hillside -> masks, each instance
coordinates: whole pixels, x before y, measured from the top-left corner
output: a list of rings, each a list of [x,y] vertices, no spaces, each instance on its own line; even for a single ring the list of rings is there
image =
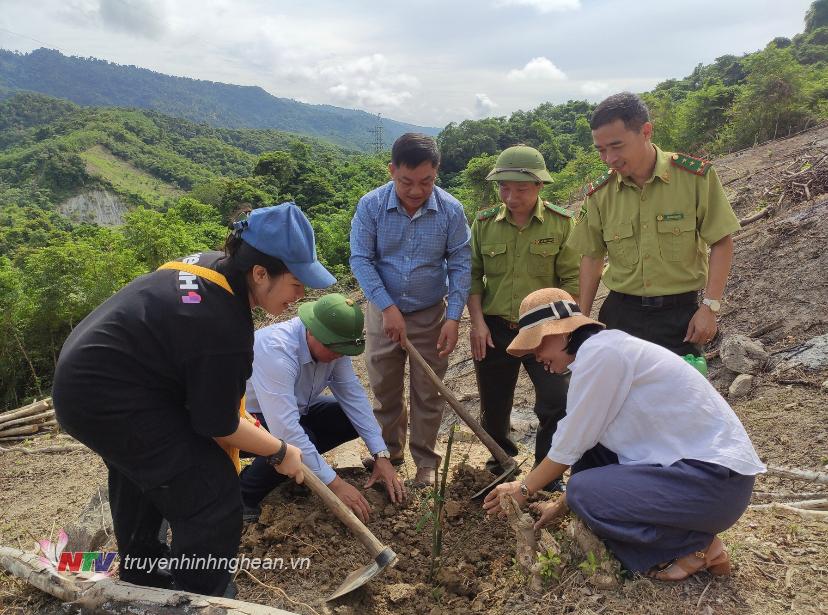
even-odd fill
[[[268,128],[318,137],[339,145],[362,151],[371,150],[372,136],[369,131],[377,124],[377,117],[364,111],[346,109],[328,105],[313,105],[274,96],[257,86],[243,86],[172,76],[133,66],[124,66],[98,59],[66,56],[57,51],[41,48],[25,54],[0,49],[0,97],[6,91],[29,90],[68,100],[84,106],[113,106],[146,109],[216,127],[235,128]],[[405,132],[414,131],[436,134],[438,129],[413,125],[383,118],[381,122],[387,144]]]

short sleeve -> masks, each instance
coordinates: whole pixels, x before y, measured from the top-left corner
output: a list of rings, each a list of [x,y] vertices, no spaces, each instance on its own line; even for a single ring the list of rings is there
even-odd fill
[[[580,212],[576,218],[575,226],[572,230],[566,243],[566,247],[578,254],[601,259],[606,253],[606,245],[603,239],[603,232],[601,219],[597,206],[597,200],[587,196]]]
[[[696,210],[698,231],[700,236],[708,245],[712,245],[721,239],[737,231],[741,228],[739,221],[728,200],[715,168],[711,168],[705,176],[706,181],[700,189],[697,198],[697,206]]]

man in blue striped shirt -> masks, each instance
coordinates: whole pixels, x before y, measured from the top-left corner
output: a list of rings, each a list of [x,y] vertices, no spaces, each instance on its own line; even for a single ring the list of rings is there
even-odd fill
[[[440,155],[434,138],[408,132],[394,143],[389,171],[393,180],[362,197],[357,207],[350,233],[351,268],[369,302],[366,318],[366,365],[375,400],[374,411],[391,455],[392,463],[402,464],[409,416],[403,401],[406,354],[401,346],[412,342],[441,379],[447,370],[448,356],[457,344],[459,322],[470,290],[470,230],[461,204],[447,192],[434,185],[440,161]],[[416,364],[410,364],[411,429],[410,450],[417,468],[415,484],[432,484],[440,457],[435,450],[443,406],[432,383]]]

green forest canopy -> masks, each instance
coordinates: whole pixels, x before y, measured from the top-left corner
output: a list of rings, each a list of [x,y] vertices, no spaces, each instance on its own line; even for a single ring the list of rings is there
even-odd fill
[[[172,258],[222,245],[228,223],[242,206],[259,206],[293,200],[308,214],[317,232],[320,257],[343,282],[348,284],[348,231],[358,197],[387,180],[388,154],[372,155],[350,151],[320,140],[272,130],[214,128],[150,111],[81,107],[66,101],[26,92],[14,94],[0,104],[0,408],[18,406],[33,396],[47,394],[57,355],[72,326],[128,281]],[[643,94],[653,113],[656,143],[665,148],[708,156],[733,151],[808,128],[828,118],[828,0],[818,0],[807,13],[805,30],[791,39],[775,38],[763,50],[741,56],[724,56],[709,65],[699,65],[684,79],[670,79]],[[500,150],[516,143],[527,143],[541,150],[556,181],[545,191],[546,198],[565,205],[578,197],[585,183],[605,170],[591,144],[588,118],[594,106],[582,100],[556,105],[549,103],[508,116],[450,124],[437,136],[443,157],[440,182],[464,203],[469,216],[494,202],[495,192],[485,178]],[[121,227],[105,227],[72,221],[59,213],[59,206],[67,197],[98,187],[116,194],[130,208]],[[116,181],[104,165],[90,165],[95,156],[121,161],[122,176],[141,173],[141,182]]]

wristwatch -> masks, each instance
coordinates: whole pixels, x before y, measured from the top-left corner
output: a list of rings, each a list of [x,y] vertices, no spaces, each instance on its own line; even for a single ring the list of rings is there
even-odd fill
[[[529,489],[525,482],[526,481],[521,481],[519,488],[520,495],[526,498],[528,498],[530,495]]]
[[[702,301],[703,304],[709,307],[714,314],[718,314],[721,308],[721,304],[719,300],[704,297]]]
[[[280,438],[281,448],[275,453],[267,457],[267,462],[272,466],[277,466],[281,464],[284,460],[286,456],[287,450],[287,444],[284,439]]]
[[[390,459],[390,454],[388,450],[384,449],[373,454],[372,456],[375,461],[379,458],[380,458]]]

